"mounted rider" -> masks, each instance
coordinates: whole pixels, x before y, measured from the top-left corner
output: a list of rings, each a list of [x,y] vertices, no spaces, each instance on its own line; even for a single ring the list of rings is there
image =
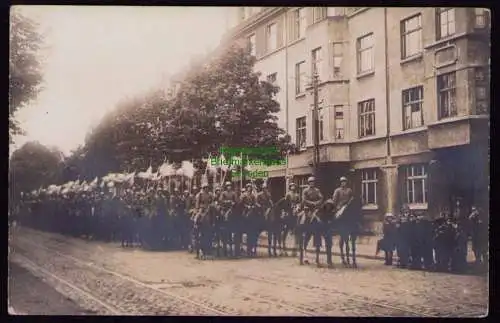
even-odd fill
[[[228,211],[237,201],[237,196],[236,192],[232,189],[232,183],[228,181],[228,182],[225,183],[225,188],[224,190],[220,195],[218,200],[222,210],[224,213]]]
[[[352,189],[347,186],[348,181],[346,177],[342,176],[340,179],[340,185],[334,192],[332,196],[332,200],[334,204],[335,208],[335,215],[337,218],[342,215],[343,211],[344,211],[346,206],[353,200],[353,193]]]
[[[311,176],[308,179],[308,187],[303,191],[302,196],[302,205],[304,210],[303,215],[300,220],[300,224],[304,224],[306,218],[311,218],[315,211],[323,202],[324,197],[320,191],[315,185],[315,178]]]
[[[270,211],[273,205],[273,201],[272,200],[271,195],[268,189],[267,184],[263,184],[262,187],[262,191],[257,194],[256,199],[256,205],[259,209],[260,207],[264,213],[264,215],[267,219],[268,214]]]
[[[290,209],[286,211],[292,214],[297,214],[300,210],[301,202],[300,195],[296,190],[297,188],[295,183],[290,183],[289,186],[289,192],[285,195],[285,199],[289,201],[290,203]]]
[[[253,191],[253,188],[251,183],[248,183],[246,186],[246,190],[242,193],[241,198],[241,200],[243,204],[247,210],[252,208],[256,206],[256,197]]]
[[[222,189],[221,188],[218,184],[215,186],[213,200],[217,205],[219,202],[220,196],[222,192]]]
[[[208,184],[204,183],[202,186],[202,190],[197,194],[195,200],[195,204],[196,214],[194,219],[195,223],[199,223],[199,222],[205,214],[207,211],[210,205],[213,201],[213,197],[208,190]]]

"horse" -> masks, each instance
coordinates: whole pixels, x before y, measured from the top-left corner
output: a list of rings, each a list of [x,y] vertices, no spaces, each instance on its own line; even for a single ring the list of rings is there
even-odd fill
[[[346,206],[342,213],[335,221],[335,228],[339,235],[339,245],[342,263],[346,267],[350,267],[350,251],[352,251],[352,267],[357,269],[356,254],[356,241],[359,234],[362,219],[361,202],[359,198],[353,198]],[[348,245],[350,241],[351,245]]]
[[[277,257],[277,244],[281,249],[282,245],[281,241],[282,235],[281,233],[283,228],[282,219],[283,206],[285,198],[282,198],[274,205],[270,208],[266,210],[264,214],[265,218],[265,231],[267,231],[268,243],[268,253],[269,257]]]
[[[246,206],[243,210],[242,221],[244,225],[243,228],[246,228],[245,232],[247,237],[246,241],[247,247],[247,256],[256,256],[258,240],[260,233],[264,230],[265,224],[264,210],[255,206]]]
[[[228,257],[228,248],[229,247],[232,239],[228,226],[227,215],[231,210],[226,207],[224,208],[220,205],[215,205],[215,211],[214,209],[215,214],[214,233],[214,240],[216,247],[216,253],[219,258],[222,248],[222,253],[224,257]]]
[[[217,214],[217,210],[213,204],[210,204],[207,209],[202,212],[198,213],[194,218],[195,244],[194,248],[196,252],[196,259],[206,259],[207,256],[212,253],[213,230],[215,225],[215,218]]]
[[[316,266],[320,267],[321,265],[319,260],[319,256],[321,248],[321,239],[325,239],[325,245],[327,257],[327,263],[328,267],[333,268],[332,255],[333,236],[332,229],[335,222],[333,213],[334,207],[332,200],[327,200],[307,215],[306,211],[301,214],[298,227],[299,233],[298,231],[300,254],[300,264],[304,265],[304,252],[311,237],[313,238],[315,249]]]

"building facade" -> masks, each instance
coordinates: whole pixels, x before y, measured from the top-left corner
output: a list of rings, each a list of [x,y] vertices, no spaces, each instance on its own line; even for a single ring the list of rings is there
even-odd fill
[[[317,70],[319,78],[319,127],[320,147],[319,184],[325,193],[331,197],[340,176],[347,176],[355,192],[361,197],[367,230],[377,231],[385,214],[398,212],[403,203],[434,216],[455,197],[461,197],[467,205],[477,204],[484,208],[488,207],[489,131],[490,12],[485,8],[420,8],[398,7],[387,8],[277,7],[228,7],[228,30],[221,46],[237,43],[248,46],[257,59],[255,67],[265,79],[278,85],[281,89],[276,98],[280,103],[279,125],[288,132],[300,149],[300,153],[289,156],[287,167],[275,168],[268,173],[277,196],[285,192],[287,179],[303,185],[312,172],[312,97],[311,84],[313,71]]]

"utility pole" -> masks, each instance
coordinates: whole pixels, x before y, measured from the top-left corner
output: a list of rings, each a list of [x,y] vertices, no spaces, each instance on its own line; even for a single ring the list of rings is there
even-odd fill
[[[318,96],[319,88],[319,76],[316,68],[314,67],[312,84],[313,88],[313,108],[312,119],[313,145],[313,175],[318,178],[318,169],[320,160],[319,155],[319,118],[318,114],[319,106],[318,108],[319,102]]]

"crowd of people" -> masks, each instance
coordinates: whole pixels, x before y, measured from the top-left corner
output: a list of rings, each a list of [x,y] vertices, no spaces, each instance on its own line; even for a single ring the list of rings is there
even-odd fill
[[[480,266],[487,263],[488,245],[488,222],[485,214],[476,207],[472,206],[470,212],[463,207],[461,199],[457,198],[451,212],[449,208],[444,208],[437,218],[432,219],[423,211],[413,211],[405,204],[398,216],[390,215],[385,218],[383,230],[384,235],[377,245],[377,253],[382,250],[385,254],[385,264],[389,266],[395,265],[401,268],[459,272],[464,272],[467,268],[468,241],[471,241],[476,265]],[[395,252],[398,258],[397,262],[393,261]]]
[[[264,184],[258,193],[255,186],[250,183],[240,190],[232,188],[232,182],[225,182],[224,187],[204,185],[199,189],[195,187],[181,192],[175,185],[123,185],[109,181],[103,186],[92,184],[59,191],[44,190],[23,194],[14,213],[17,222],[28,227],[78,237],[108,241],[120,241],[123,248],[138,245],[149,248],[162,249],[172,248],[193,250],[200,238],[200,233],[196,231],[196,224],[210,206],[216,204],[219,209],[226,210],[238,201],[249,207],[257,206],[267,211],[274,205],[269,191]],[[477,265],[487,263],[488,245],[488,222],[485,214],[475,207],[467,213],[461,205],[461,200],[457,199],[452,212],[446,209],[434,220],[422,212],[413,211],[405,205],[398,216],[386,216],[384,223],[384,237],[377,243],[377,253],[382,249],[385,254],[385,264],[406,268],[448,271],[463,271],[467,266],[467,243],[471,238]],[[313,215],[312,211],[325,201],[318,187],[314,187],[314,178],[309,178],[309,186],[299,195],[293,183],[285,198],[291,201],[290,213],[295,213],[299,225]],[[338,212],[353,199],[353,192],[347,185],[347,179],[342,176],[340,185],[328,202],[335,206],[334,212]],[[321,244],[315,236],[315,245]],[[247,240],[255,238],[247,234]],[[395,253],[399,261],[393,261]]]

